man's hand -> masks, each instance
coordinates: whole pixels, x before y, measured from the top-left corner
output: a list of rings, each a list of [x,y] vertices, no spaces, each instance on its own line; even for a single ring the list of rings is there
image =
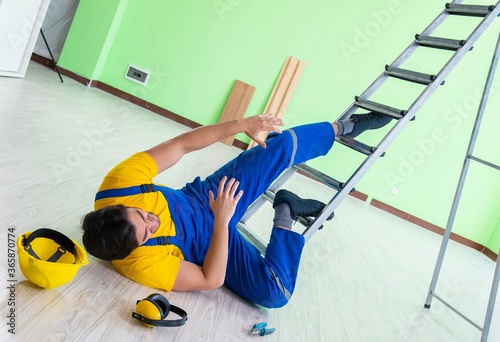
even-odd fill
[[[249,137],[260,145],[264,148],[266,148],[266,145],[264,141],[258,137],[258,133],[264,131],[281,133],[281,130],[277,127],[285,125],[284,124],[281,118],[275,118],[270,114],[263,114],[259,115],[253,116],[243,119],[246,120],[245,125],[246,125],[245,132]]]
[[[237,191],[239,184],[234,178],[227,181],[227,177],[223,177],[219,185],[216,199],[213,193],[209,190],[209,203],[211,208],[214,213],[214,227],[211,242],[202,266],[199,266],[185,260],[181,260],[179,271],[173,287],[174,291],[185,291],[208,290],[219,288],[224,283],[227,265],[228,253],[228,241],[229,237],[228,224],[234,213],[237,204],[243,194],[243,191]]]
[[[264,131],[269,131],[282,133],[278,126],[283,126],[282,120],[271,116],[270,114],[263,114],[226,122],[199,127],[176,137],[168,140],[146,151],[154,160],[158,168],[158,173],[160,173],[177,163],[185,154],[201,149],[230,136],[240,133],[245,133],[264,148],[267,146],[262,139],[258,138],[258,133]]]
[[[214,213],[216,222],[215,227],[221,225],[226,226],[229,222],[235,211],[236,206],[243,194],[243,191],[241,190],[236,194],[237,189],[240,183],[233,178],[228,181],[226,176],[224,176],[219,184],[217,196],[214,200],[214,194],[209,190],[209,204],[211,208]]]

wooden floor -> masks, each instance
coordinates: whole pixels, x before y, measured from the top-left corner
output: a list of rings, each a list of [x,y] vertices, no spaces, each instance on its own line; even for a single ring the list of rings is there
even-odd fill
[[[115,164],[129,155],[189,129],[94,88],[89,89],[67,78],[61,85],[56,74],[41,65],[31,63],[25,79],[0,78],[0,141],[1,199],[0,222],[2,227],[0,251],[4,259],[0,264],[1,311],[0,341],[235,341],[260,340],[261,336],[252,336],[248,333],[255,322],[265,321],[277,331],[266,337],[267,341],[480,341],[480,332],[435,299],[429,311],[423,307],[441,241],[441,237],[352,198],[347,198],[337,210],[335,218],[313,237],[305,248],[296,291],[289,304],[279,310],[265,310],[249,304],[226,289],[191,293],[164,293],[172,304],[184,308],[189,314],[188,324],[179,328],[148,328],[130,318],[136,301],[155,291],[135,283],[119,275],[109,264],[90,257],[90,264],[82,268],[70,284],[51,290],[41,289],[27,282],[17,267],[15,297],[7,289],[7,250],[8,228],[15,228],[17,235],[41,227],[58,229],[79,242],[81,238],[79,227],[82,216],[91,209],[95,192],[104,174]],[[483,322],[495,264],[483,254],[451,241],[436,291],[479,324]],[[216,167],[240,153],[239,149],[218,143],[201,152],[188,156],[169,173],[158,177],[157,181],[176,187],[198,175],[208,175]],[[324,200],[331,196],[330,190],[301,176],[296,176],[285,186],[301,195]],[[251,224],[266,239],[270,229],[272,210],[267,206]],[[490,332],[490,341],[500,341],[500,304],[498,304]],[[9,334],[9,305],[15,301],[15,335]]]

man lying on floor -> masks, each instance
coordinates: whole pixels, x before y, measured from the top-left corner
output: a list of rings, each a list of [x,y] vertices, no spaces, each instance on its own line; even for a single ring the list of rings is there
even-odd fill
[[[300,126],[281,132],[282,121],[269,115],[259,115],[228,122],[200,127],[169,140],[146,151],[136,153],[113,168],[105,177],[96,196],[95,209],[83,218],[83,243],[89,253],[98,258],[110,261],[121,274],[143,285],[167,291],[191,291],[216,289],[223,285],[249,301],[267,308],[281,307],[287,303],[294,290],[300,259],[305,241],[302,235],[291,230],[293,221],[299,217],[315,217],[323,210],[324,204],[318,201],[303,199],[285,190],[278,191],[273,205],[275,212],[271,237],[264,256],[240,235],[236,226],[247,209],[286,168],[326,154],[331,148],[337,135],[356,136],[368,129],[380,128],[392,119],[375,113],[353,115],[350,119],[332,123],[325,122]],[[260,144],[244,152],[202,181],[199,176],[180,190],[152,184],[154,177],[174,165],[187,153],[198,150],[241,131]],[[257,140],[257,134],[262,131],[272,132],[266,141]]]

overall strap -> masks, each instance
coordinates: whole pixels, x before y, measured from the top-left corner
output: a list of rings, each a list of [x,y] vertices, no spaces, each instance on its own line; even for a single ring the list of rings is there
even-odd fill
[[[143,185],[134,186],[123,188],[103,190],[98,192],[95,197],[95,201],[105,198],[118,197],[128,196],[140,194],[145,193],[156,192],[166,188],[166,187],[161,186],[153,184],[141,184]]]
[[[149,239],[143,244],[138,247],[147,246],[162,246],[171,244],[170,240],[170,236],[160,236],[158,237],[153,237]]]
[[[103,190],[98,192],[95,197],[95,201],[105,198],[120,197],[146,193],[161,191],[162,189],[166,189],[166,187],[161,186],[153,184],[141,184],[143,185],[134,186],[123,188]],[[160,236],[151,238],[140,246],[150,246],[167,245],[171,244],[169,236]]]

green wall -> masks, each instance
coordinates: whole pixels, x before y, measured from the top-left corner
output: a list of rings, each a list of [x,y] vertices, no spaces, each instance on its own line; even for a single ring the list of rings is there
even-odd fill
[[[130,93],[203,125],[217,122],[236,78],[257,87],[247,115],[262,112],[286,57],[291,55],[304,61],[307,65],[284,118],[288,126],[311,122],[336,119],[346,108],[383,70],[413,39],[414,34],[422,31],[442,10],[445,2],[430,0],[384,0],[353,2],[324,0],[300,1],[215,0],[194,2],[165,0],[140,1],[136,0],[99,2],[95,0],[81,1],[59,63],[62,67]],[[357,186],[358,190],[386,203],[439,226],[445,227],[484,82],[500,27],[500,20],[497,20],[419,113],[382,158]],[[500,178],[498,171],[472,164],[454,227],[454,232],[497,251],[499,243]],[[500,79],[497,75],[488,106],[475,155],[500,165],[499,141],[495,130],[500,124],[500,116],[493,112],[500,106]],[[362,161],[362,157],[340,146],[335,146],[332,155],[313,161],[312,165],[338,179],[345,180]],[[372,99],[398,107],[407,107],[421,90],[421,86],[391,80]],[[404,67],[437,74],[450,52],[426,50],[412,57]],[[439,36],[461,39],[466,37],[478,19],[453,17],[435,33]],[[136,85],[123,77],[129,63],[152,72],[147,86]],[[370,132],[363,137],[364,142],[376,144],[382,132]],[[399,189],[398,195],[391,194],[394,187]],[[248,141],[242,134],[239,139]]]
[[[499,218],[496,227],[493,232],[489,240],[485,246],[498,255],[499,250],[500,248],[500,215],[498,214],[496,215],[499,216]]]
[[[116,31],[120,15],[125,8],[125,1],[115,0],[111,0],[103,2],[95,0],[87,0],[80,3],[71,28],[71,36],[66,40],[64,48],[65,52],[57,63],[72,71],[89,79],[96,79],[102,67],[102,62],[107,59],[107,54],[112,38],[112,33]]]

